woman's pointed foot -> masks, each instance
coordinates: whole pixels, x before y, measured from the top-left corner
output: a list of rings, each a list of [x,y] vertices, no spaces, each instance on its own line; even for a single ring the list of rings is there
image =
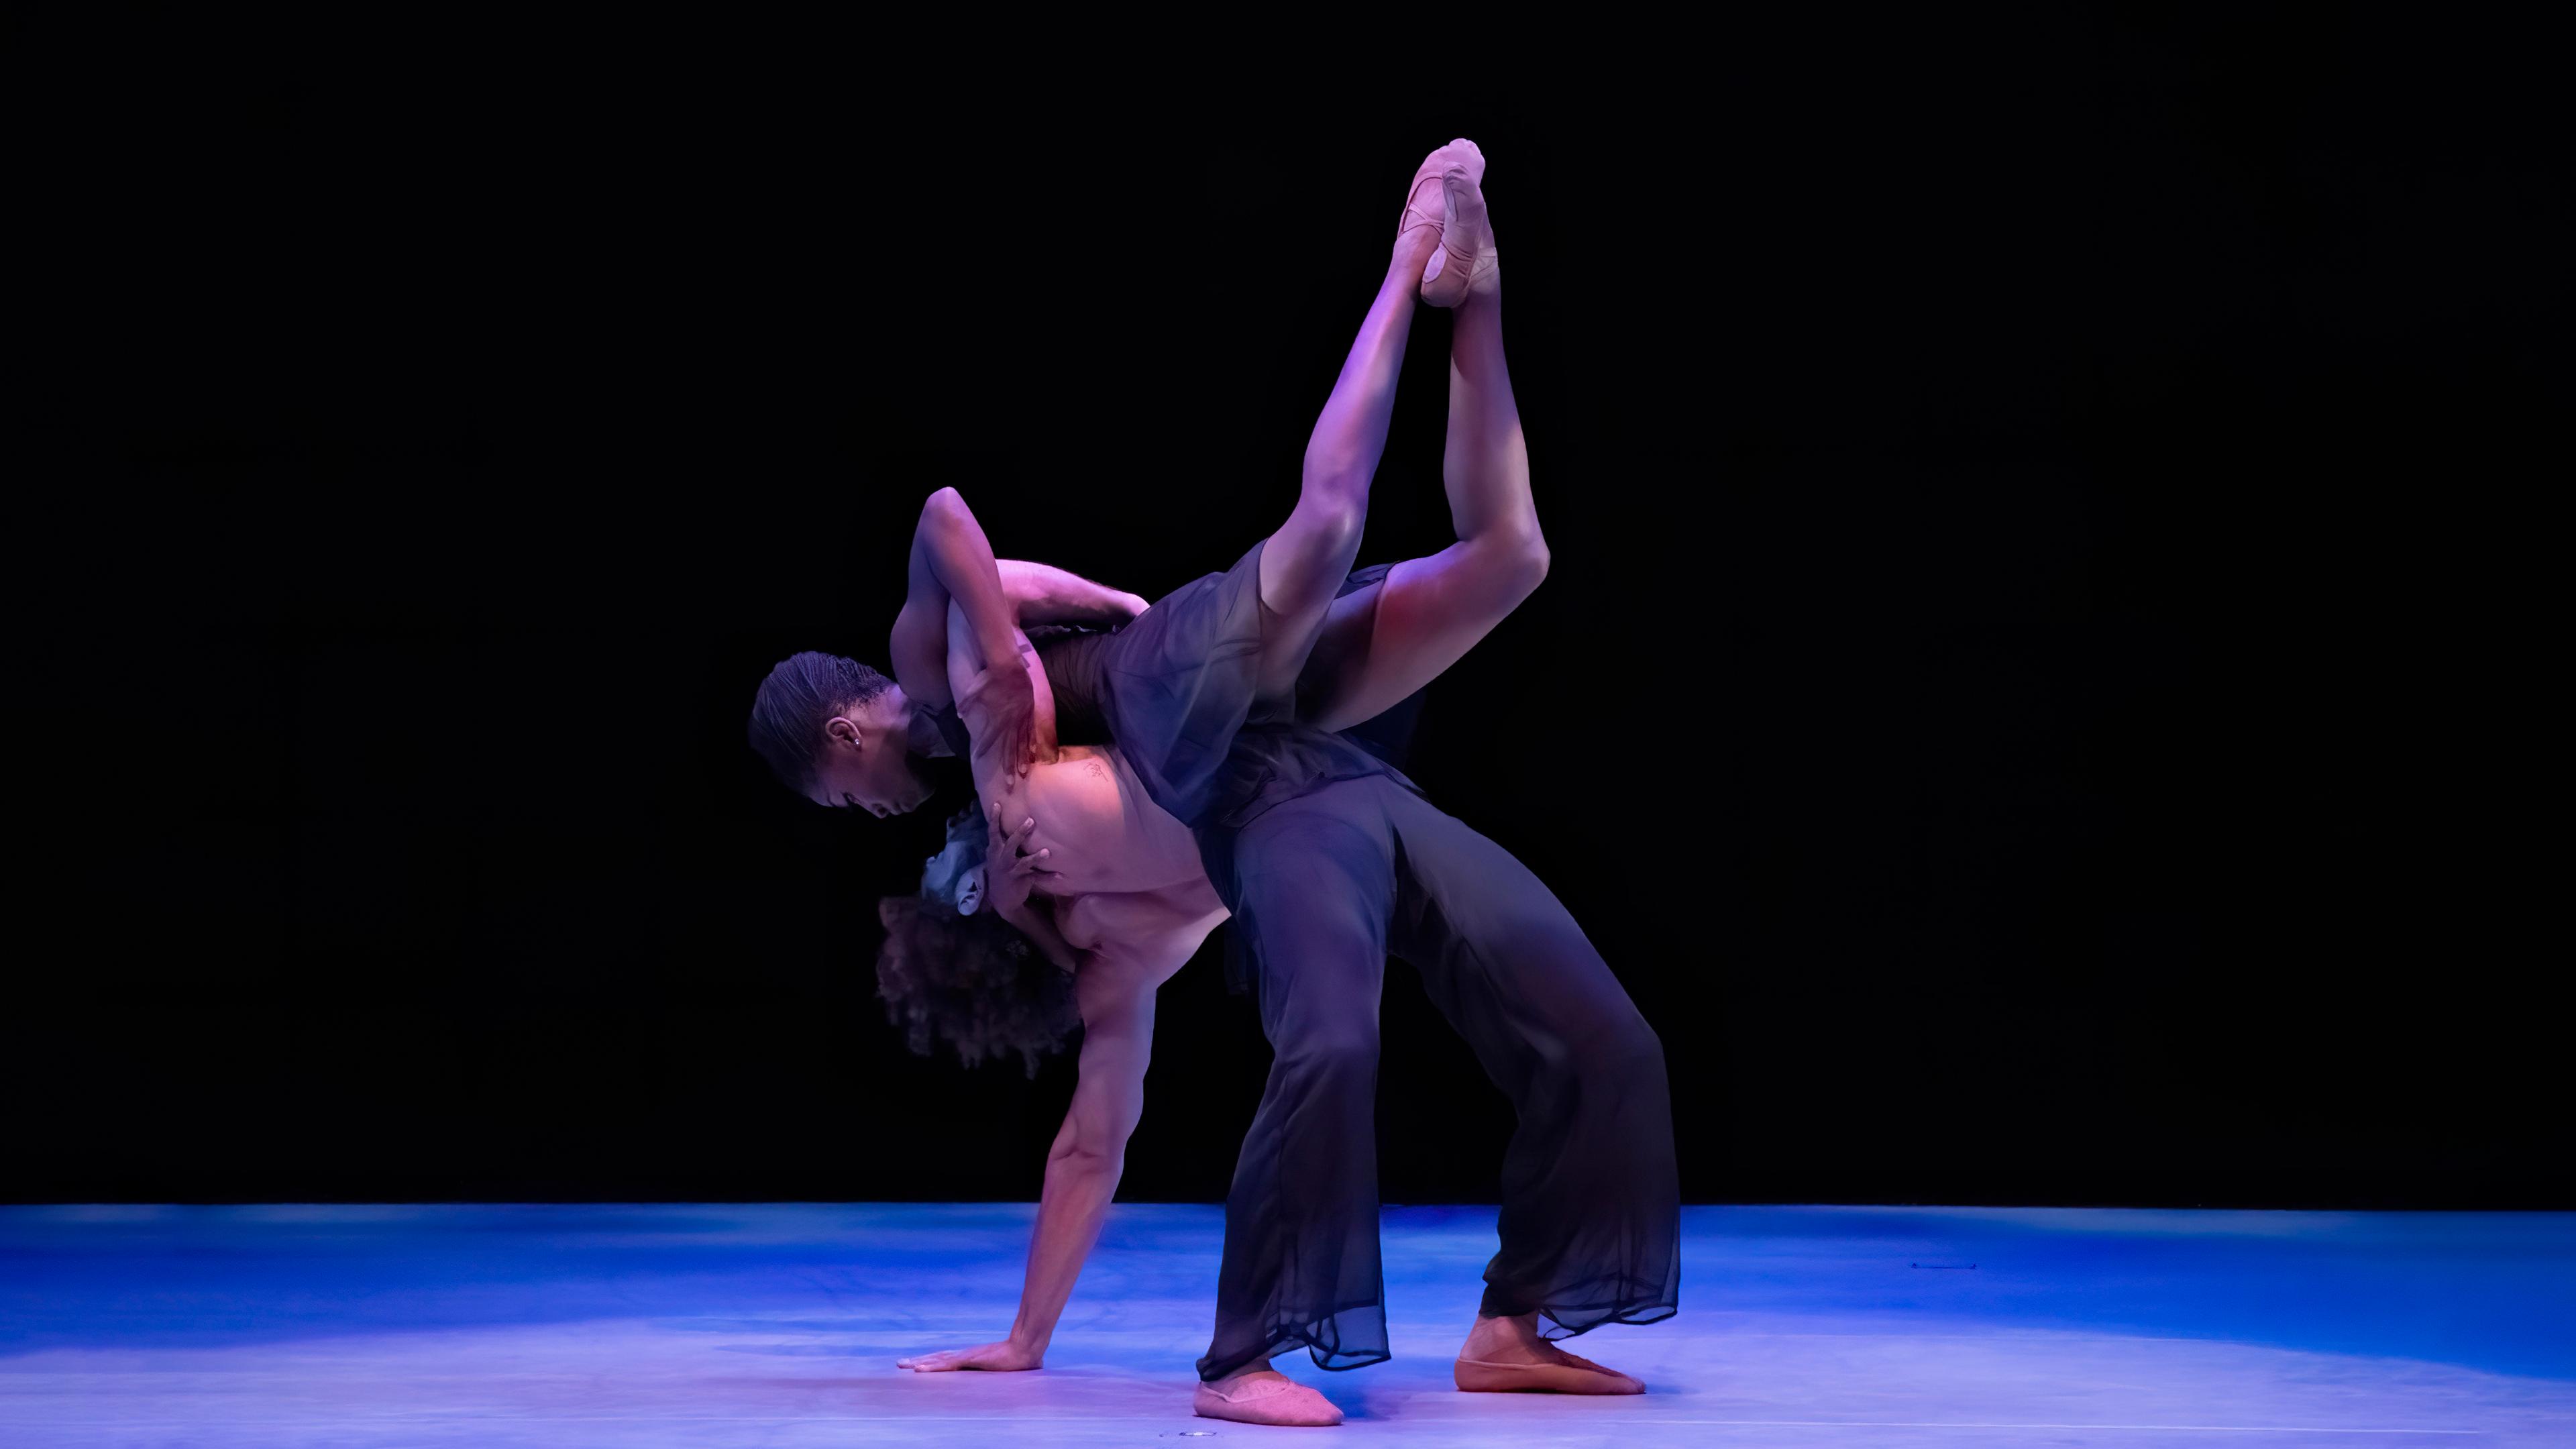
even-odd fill
[[[1440,264],[1439,242],[1451,208],[1444,178],[1452,169],[1466,169],[1480,181],[1485,162],[1473,143],[1460,137],[1431,152],[1416,170],[1400,219],[1394,250],[1399,261],[1411,268],[1437,268]],[[1418,284],[1422,273],[1415,271],[1407,279]]]
[[[1246,1423],[1277,1426],[1329,1426],[1341,1423],[1344,1413],[1321,1393],[1267,1368],[1242,1372],[1214,1382],[1201,1381],[1194,1397],[1194,1413],[1200,1416]]]
[[[1471,156],[1480,178],[1482,157],[1462,137],[1436,149],[1425,158],[1414,175],[1399,222],[1397,237],[1399,244],[1411,233],[1425,227],[1436,229],[1442,226],[1446,213],[1440,182],[1447,170],[1467,165]]]
[[[1455,308],[1474,296],[1490,295],[1499,289],[1499,260],[1486,203],[1481,190],[1483,159],[1470,142],[1452,143],[1470,149],[1473,164],[1455,164],[1443,172],[1443,219],[1440,249],[1426,267],[1419,290],[1424,300],[1436,306]]]

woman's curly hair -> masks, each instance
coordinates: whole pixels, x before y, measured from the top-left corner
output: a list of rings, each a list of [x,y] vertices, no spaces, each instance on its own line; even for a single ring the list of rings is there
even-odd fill
[[[935,1037],[949,1041],[965,1066],[1018,1052],[1031,1079],[1035,1077],[1040,1056],[1062,1049],[1081,1025],[1071,979],[1026,938],[989,909],[961,916],[949,896],[926,885],[919,894],[881,899],[878,915],[887,932],[877,960],[878,996],[886,1002],[889,1022],[904,1029],[908,1048],[918,1055],[932,1055]],[[972,863],[980,864],[986,844],[982,818],[970,808],[948,822],[951,843],[971,839]]]

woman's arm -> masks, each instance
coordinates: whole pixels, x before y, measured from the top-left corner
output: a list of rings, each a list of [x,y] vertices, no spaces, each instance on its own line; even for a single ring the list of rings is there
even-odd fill
[[[1012,626],[1007,635],[1016,653],[1010,668],[985,667],[977,650],[965,641],[966,626],[959,606],[951,602],[949,620],[948,686],[952,689],[959,721],[969,736],[968,768],[989,820],[995,806],[1004,808],[1004,821],[1021,803],[1027,765],[1057,759],[1057,739],[1051,689],[1041,660],[1023,632]]]
[[[924,1371],[963,1369],[1032,1369],[1040,1367],[1057,1322],[1102,1227],[1123,1170],[1124,1148],[1141,1115],[1153,1024],[1154,990],[1147,973],[1119,957],[1086,953],[1075,986],[1086,1031],[1078,1058],[1079,1079],[1067,1117],[1049,1153],[1018,1315],[1008,1337],[997,1343],[898,1360],[899,1366]]]
[[[1050,623],[1112,625],[1125,622],[1144,612],[1150,603],[1140,596],[1111,589],[1044,563],[998,558],[997,565],[1004,592],[1014,609],[1017,622],[1023,625]]]
[[[988,539],[956,489],[943,487],[926,500],[913,537],[907,598],[890,635],[889,649],[896,680],[910,699],[936,709],[955,703],[953,657],[963,647],[991,681],[989,742],[1012,773],[1021,774],[1036,754],[1019,654],[1026,641],[1018,635]]]

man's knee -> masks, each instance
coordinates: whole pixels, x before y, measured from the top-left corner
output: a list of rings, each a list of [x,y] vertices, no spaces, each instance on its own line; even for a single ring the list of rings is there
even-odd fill
[[[1279,1064],[1316,1078],[1349,1082],[1366,1082],[1374,1079],[1380,1052],[1380,1040],[1372,1002],[1364,1020],[1354,1011],[1352,1019],[1303,1028],[1275,1048]]]
[[[1625,1019],[1594,1035],[1568,1062],[1569,1071],[1589,1081],[1618,1087],[1661,1090],[1666,1084],[1665,1058],[1659,1035],[1632,1009]]]
[[[1660,1084],[1666,1077],[1665,1058],[1659,1035],[1640,1016],[1623,1034],[1618,1049],[1621,1060],[1627,1064],[1629,1072],[1639,1080]]]

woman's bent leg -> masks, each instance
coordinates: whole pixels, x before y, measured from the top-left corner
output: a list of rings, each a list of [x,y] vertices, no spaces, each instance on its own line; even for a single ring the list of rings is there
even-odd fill
[[[1371,719],[1416,692],[1466,654],[1535,590],[1548,571],[1549,555],[1533,502],[1528,456],[1503,346],[1497,272],[1455,307],[1450,355],[1448,428],[1442,473],[1457,542],[1433,555],[1398,562],[1366,593],[1348,591],[1332,605],[1299,684],[1299,714],[1318,728],[1333,733]],[[1480,211],[1483,203],[1470,182],[1468,201]]]
[[[1198,1366],[1203,1380],[1216,1381],[1283,1348],[1303,1343],[1322,1368],[1351,1369],[1388,1358],[1373,1136],[1380,996],[1394,871],[1390,839],[1382,812],[1347,782],[1275,806],[1232,837],[1229,862],[1213,873],[1257,962],[1261,1019],[1275,1055],[1262,1102],[1244,1142],[1229,1195],[1214,1336]],[[1336,795],[1369,809],[1350,813],[1336,808]]]

